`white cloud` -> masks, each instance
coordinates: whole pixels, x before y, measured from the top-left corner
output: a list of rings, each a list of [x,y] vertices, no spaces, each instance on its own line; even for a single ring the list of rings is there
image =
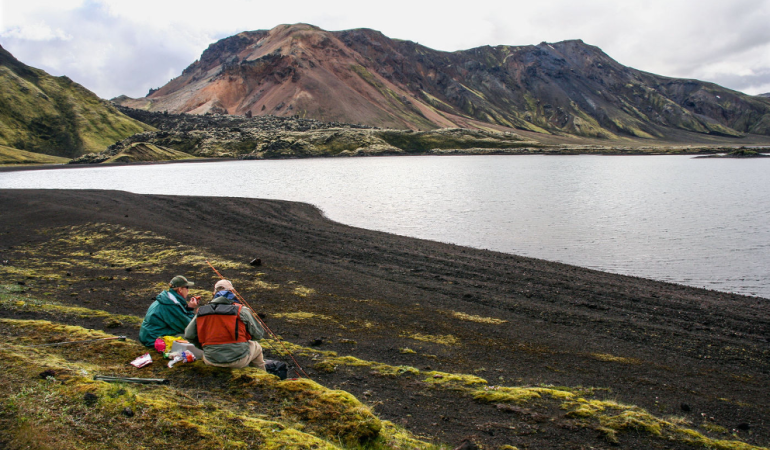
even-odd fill
[[[41,22],[39,23],[10,28],[0,33],[0,38],[16,39],[20,40],[37,41],[43,41],[62,40],[67,41],[72,39],[72,36],[61,29],[54,29]]]

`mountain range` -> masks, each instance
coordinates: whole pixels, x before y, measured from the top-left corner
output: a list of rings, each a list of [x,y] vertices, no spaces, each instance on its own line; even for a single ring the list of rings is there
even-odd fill
[[[135,108],[176,113],[293,116],[382,127],[419,130],[453,127],[499,130],[515,129],[547,135],[567,135],[601,139],[636,138],[655,140],[686,140],[689,134],[736,137],[748,134],[770,135],[770,99],[747,95],[706,82],[665,77],[623,66],[598,48],[577,40],[522,46],[487,46],[456,52],[437,51],[410,41],[390,39],[378,31],[367,29],[328,32],[310,24],[282,25],[269,30],[243,32],[211,44],[196,61],[168,83],[140,99],[118,98],[113,101]]]
[[[0,145],[15,149],[70,158],[90,152],[102,151],[110,144],[139,132],[148,131],[154,128],[126,116],[118,111],[110,102],[101,99],[93,93],[65,76],[54,77],[39,69],[30,67],[19,61],[4,48],[0,47]]]
[[[142,98],[119,97],[107,102],[65,76],[55,77],[21,62],[0,46],[0,160],[2,164],[41,160],[28,152],[72,159],[111,148],[100,157],[82,160],[110,160],[125,151],[136,152],[135,143],[151,144],[140,149],[160,148],[204,157],[291,157],[319,155],[429,153],[433,151],[501,151],[557,145],[600,146],[606,148],[649,148],[681,144],[700,146],[766,145],[770,140],[770,94],[751,96],[702,81],[665,77],[625,67],[599,49],[578,40],[523,46],[488,46],[453,52],[437,51],[410,41],[390,39],[376,30],[360,29],[330,32],[311,25],[297,24],[240,33],[213,43],[177,77]],[[403,134],[412,130],[428,134]],[[200,122],[188,118],[205,116]]]

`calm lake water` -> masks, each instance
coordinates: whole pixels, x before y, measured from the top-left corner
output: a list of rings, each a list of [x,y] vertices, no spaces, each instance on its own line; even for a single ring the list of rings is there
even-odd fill
[[[398,157],[193,163],[14,172],[0,173],[0,188],[118,189],[137,193],[250,197],[301,201],[317,205],[332,220],[355,226],[411,236],[551,260],[608,271],[724,291],[770,298],[770,159],[697,159],[685,156],[495,156]]]

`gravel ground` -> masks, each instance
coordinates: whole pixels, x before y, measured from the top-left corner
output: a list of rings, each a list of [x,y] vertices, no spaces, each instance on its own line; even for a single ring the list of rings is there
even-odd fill
[[[265,283],[306,288],[302,296],[288,289],[245,289],[243,293],[275,332],[290,342],[396,366],[404,365],[427,371],[474,374],[501,386],[555,386],[599,388],[595,396],[635,405],[661,417],[676,416],[689,420],[692,428],[711,437],[770,445],[770,324],[767,300],[594,271],[558,263],[404,237],[346,226],[327,220],[312,205],[251,199],[137,195],[116,191],[0,190],[0,260],[21,264],[21,247],[49,242],[49,230],[67,226],[102,223],[149,231],[175,242],[203,249],[209,254],[246,263],[258,257],[262,264],[252,269]],[[460,391],[433,389],[417,377],[385,377],[365,368],[342,366],[333,371],[320,370],[309,356],[296,359],[313,379],[327,386],[347,390],[372,407],[379,417],[397,422],[423,438],[455,445],[468,438],[487,449],[510,445],[522,448],[689,448],[686,444],[665,441],[633,428],[619,433],[617,443],[610,443],[596,427],[581,426],[556,403],[538,400],[513,408],[477,401]],[[127,271],[125,267],[96,268],[77,282],[78,295],[71,295],[41,281],[33,284],[4,275],[3,284],[24,283],[33,293],[46,291],[60,302],[124,314],[143,315],[151,300],[145,289],[183,272],[207,290],[216,278],[207,267],[186,267],[182,263],[161,268]],[[277,314],[302,311],[315,314],[316,320],[299,320]],[[72,323],[104,329],[104,321],[72,318]],[[138,329],[127,327],[107,330],[138,338]],[[111,276],[112,301],[104,302],[104,287]],[[24,317],[46,317],[29,310]],[[0,316],[14,315],[0,308]]]

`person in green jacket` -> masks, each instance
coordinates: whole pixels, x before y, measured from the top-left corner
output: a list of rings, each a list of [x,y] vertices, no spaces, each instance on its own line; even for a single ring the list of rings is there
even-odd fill
[[[167,336],[180,336],[184,333],[185,329],[195,315],[195,310],[198,305],[199,297],[193,297],[188,302],[189,288],[195,284],[187,280],[184,276],[178,275],[173,278],[169,284],[169,289],[162,291],[148,309],[140,328],[139,339],[142,344],[148,347],[152,347],[158,337]]]

